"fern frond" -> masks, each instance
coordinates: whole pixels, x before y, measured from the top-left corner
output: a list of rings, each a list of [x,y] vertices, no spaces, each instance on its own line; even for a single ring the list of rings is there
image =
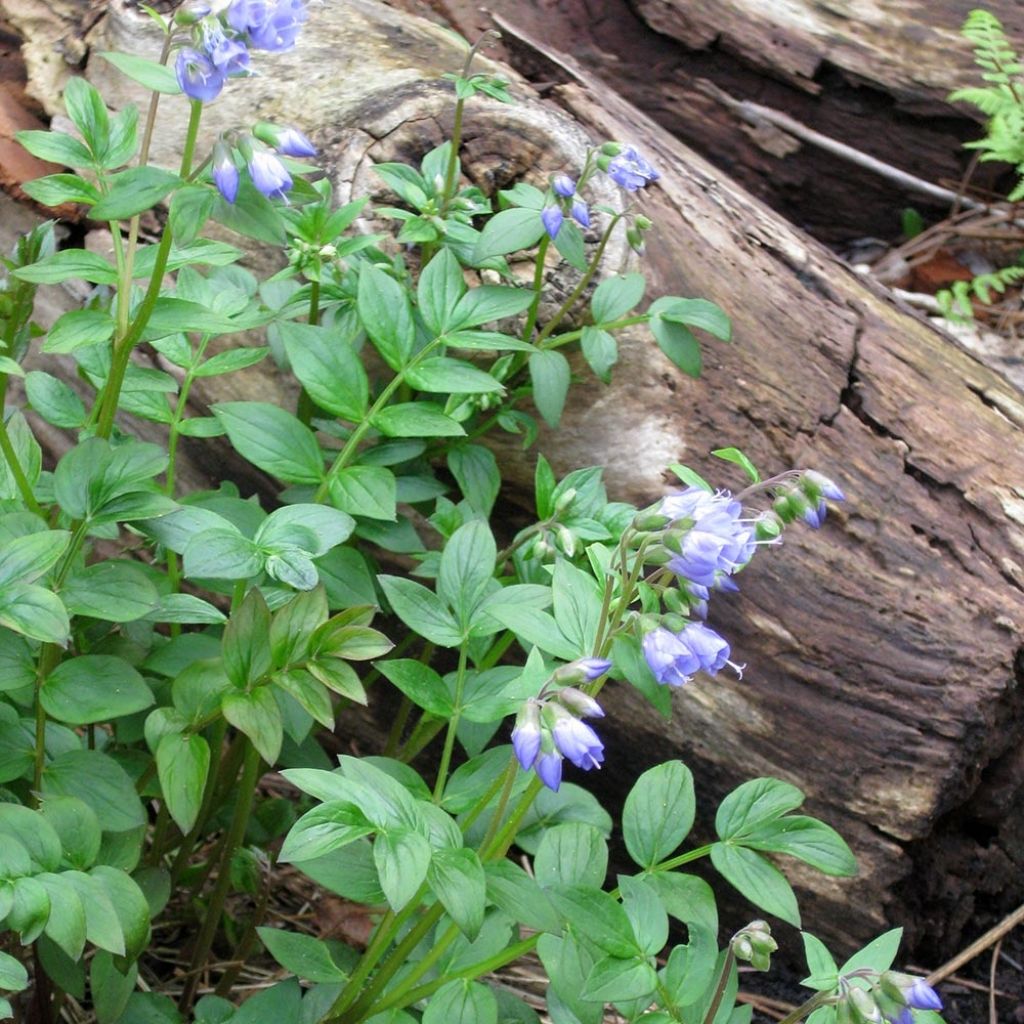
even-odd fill
[[[1008,286],[1024,280],[1024,265],[1016,264],[989,273],[978,275],[970,281],[957,281],[948,289],[940,290],[936,295],[940,310],[946,318],[959,323],[969,323],[973,321],[974,315],[972,296],[984,305],[991,305],[993,301],[992,291],[1002,295]]]

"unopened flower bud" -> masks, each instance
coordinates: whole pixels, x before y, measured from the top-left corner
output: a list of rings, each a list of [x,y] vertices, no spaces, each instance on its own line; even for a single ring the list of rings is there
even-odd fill
[[[552,187],[555,193],[564,198],[572,197],[575,193],[576,189],[576,184],[572,178],[565,174],[559,174],[552,180]]]
[[[643,240],[641,232],[634,227],[630,227],[626,233],[626,240],[630,247],[638,254],[642,254],[645,248],[645,244]]]
[[[731,945],[732,951],[736,959],[745,962],[749,962],[752,958],[754,954],[753,948],[748,938],[742,933],[738,936],[733,938]]]
[[[433,184],[434,186],[435,193],[440,194],[444,191],[445,183],[445,177],[439,173],[435,175]]]
[[[831,479],[813,470],[808,470],[803,475],[801,483],[805,486],[809,485],[814,487],[824,497],[834,501],[845,501],[845,494]]]
[[[683,613],[689,609],[689,603],[681,592],[673,588],[666,588],[662,595],[662,602],[667,611],[675,613]]]
[[[668,613],[661,616],[660,625],[664,628],[673,633],[680,633],[688,624],[687,620],[678,614]]]
[[[851,1008],[853,1020],[858,1024],[881,1024],[883,1018],[880,1010],[875,1000],[869,992],[860,988],[852,988],[847,997]]]
[[[612,157],[619,155],[624,148],[622,143],[610,141],[603,144],[600,148],[600,154]]]
[[[603,710],[594,698],[573,686],[568,686],[557,693],[557,699],[569,709],[582,717],[604,717]]]
[[[559,543],[565,555],[571,559],[575,553],[576,547],[575,537],[570,529],[563,524],[558,524],[556,528],[556,534]]]
[[[671,522],[671,518],[657,511],[642,511],[634,518],[633,523],[634,528],[638,530],[649,531],[654,531],[661,530]]]
[[[650,218],[642,214],[637,214],[634,220],[635,226],[642,232],[650,229],[654,225]]]
[[[790,523],[800,515],[802,511],[802,504],[795,504],[789,493],[778,495],[773,502],[772,510],[784,524]]]
[[[566,511],[577,497],[577,489],[570,487],[563,492],[555,502],[554,509],[556,515]]]
[[[769,511],[762,514],[756,521],[754,525],[756,539],[760,541],[770,541],[775,539],[781,535],[782,529],[782,524],[777,516],[773,512]]]

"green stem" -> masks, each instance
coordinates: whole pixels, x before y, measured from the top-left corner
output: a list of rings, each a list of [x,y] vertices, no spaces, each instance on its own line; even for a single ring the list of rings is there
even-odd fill
[[[616,214],[603,234],[594,253],[587,270],[577,285],[539,334],[536,343],[537,347],[542,347],[544,342],[552,333],[572,308],[586,289],[596,272],[613,230],[623,215]]]
[[[441,339],[434,339],[413,356],[407,365],[401,369],[382,391],[362,420],[354,429],[332,464],[314,496],[314,501],[320,503],[328,497],[331,479],[347,465],[355,454],[359,444],[371,426],[373,418],[383,409],[391,398],[404,382],[404,375],[441,344]]]
[[[304,386],[300,386],[300,391],[297,403],[296,414],[298,419],[308,427],[317,408],[315,403]],[[319,319],[320,283],[318,279],[310,282],[310,295],[308,321],[309,325],[319,325]]]
[[[388,736],[383,753],[384,757],[393,757],[398,749],[402,733],[407,725],[413,704],[407,696],[403,695]]]
[[[242,843],[252,808],[256,786],[259,781],[261,762],[258,752],[247,741],[244,765],[237,799],[232,820],[221,855],[217,880],[196,943],[189,970],[179,1002],[179,1008],[183,1013],[190,1008],[199,982],[201,970],[205,964],[217,930],[231,882],[230,862],[234,853]]]
[[[711,844],[702,846],[659,863],[650,869],[653,872],[657,872],[670,871],[685,864],[709,855],[712,848]]]
[[[798,1024],[798,1022],[803,1020],[821,1006],[827,1004],[831,993],[819,992],[807,1000],[788,1015],[778,1022],[778,1024]]]
[[[121,391],[132,351],[142,335],[160,295],[172,244],[172,233],[169,226],[164,230],[157,252],[154,267],[148,287],[134,320],[123,335],[119,331],[113,345],[110,373],[100,400],[96,434],[107,439],[111,433]],[[183,150],[179,177],[186,177],[190,169],[196,146],[203,105],[201,101],[192,101],[190,118]],[[131,289],[130,278],[126,288]],[[125,305],[130,300],[124,297]],[[133,273],[129,267],[127,273]]]
[[[0,407],[0,449],[25,504],[32,513],[42,516],[42,509],[36,500],[31,486],[22,468],[3,418],[3,411]]]
[[[417,987],[412,987],[412,983],[425,973],[419,969],[423,961],[417,965],[408,978],[384,999],[370,1008],[367,1017],[372,1017],[393,1008],[410,1006],[430,996],[450,980],[464,978],[475,978],[491,973],[529,953],[535,948],[541,933],[536,933],[510,946],[485,960],[453,972],[447,972],[441,977]],[[447,937],[448,932],[439,943]]]
[[[727,949],[726,954],[713,996],[703,1019],[703,1024],[713,1024],[724,996],[735,960],[731,945]]]
[[[510,758],[504,773],[501,794],[485,834],[479,845],[480,850],[486,849],[495,837],[508,804],[518,772],[519,765],[514,753]]]
[[[191,388],[194,382],[196,372],[211,339],[210,335],[203,335],[200,340],[194,358],[183,379],[169,430],[168,445],[168,462],[164,491],[168,496],[173,497],[176,471],[176,456],[180,433],[180,423],[184,420]]]
[[[651,319],[648,314],[640,314],[635,316],[625,317],[614,321],[593,325],[599,329],[608,332],[647,322]],[[550,337],[546,348],[557,348],[582,338],[585,329],[581,328]]]
[[[540,242],[535,259],[535,268],[532,289],[534,293],[533,299],[529,308],[522,336],[524,342],[529,343],[536,323],[542,292],[546,255],[552,239],[545,233]]]
[[[468,640],[464,640],[460,646],[454,696],[454,706],[449,721],[440,763],[436,780],[433,798],[435,804],[440,804],[447,781],[456,735],[456,731],[461,714],[468,654],[467,648]]]

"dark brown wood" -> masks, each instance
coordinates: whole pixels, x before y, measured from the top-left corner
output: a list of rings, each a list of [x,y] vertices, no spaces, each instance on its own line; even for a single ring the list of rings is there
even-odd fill
[[[464,155],[469,175],[488,187],[579,168],[586,139],[621,138],[641,146],[664,176],[639,202],[658,224],[649,246],[650,292],[705,296],[721,303],[736,320],[732,345],[709,343],[702,380],[683,379],[640,331],[628,338],[612,387],[586,382],[558,434],[545,434],[538,446],[561,471],[600,462],[613,495],[646,504],[665,491],[664,465],[682,460],[724,484],[740,482],[707,455],[712,447],[737,443],[769,473],[808,464],[837,478],[850,498],[820,533],[794,528],[781,550],[764,552],[741,578],[742,594],[714,601],[713,620],[748,667],[744,679],[701,680],[676,697],[676,720],[665,725],[625,686],[608,693],[608,768],[596,782],[614,798],[642,768],[664,757],[682,757],[692,765],[707,803],[753,774],[779,774],[807,790],[810,808],[840,828],[859,855],[863,872],[852,882],[834,882],[805,871],[797,874],[809,929],[845,946],[891,923],[906,923],[921,950],[953,949],[971,930],[974,915],[1019,899],[1024,850],[1015,823],[1024,799],[1021,645],[1024,575],[1024,404],[1012,387],[721,173],[587,69],[587,24],[575,38],[554,19],[539,43],[520,32],[517,45],[549,76],[546,105],[517,78],[522,107],[472,106]],[[372,161],[412,155],[439,141],[450,117],[450,94],[435,78],[459,62],[450,38],[416,17],[361,1],[318,8],[301,48],[262,66],[264,77],[239,85],[211,108],[211,128],[234,127],[254,116],[289,116],[321,142],[342,196],[370,191]],[[510,444],[499,449],[513,503],[529,488],[533,457]],[[116,6],[98,45],[148,45],[136,16]],[[283,391],[276,375],[256,372],[230,378],[231,397],[273,399]],[[87,72],[123,103],[130,96],[95,59]],[[223,395],[215,378],[196,397],[197,411]],[[208,467],[196,461],[189,482],[205,480]],[[620,243],[609,266],[628,265]],[[242,469],[245,489],[259,485],[255,475]],[[617,23],[596,21],[607,39]]]

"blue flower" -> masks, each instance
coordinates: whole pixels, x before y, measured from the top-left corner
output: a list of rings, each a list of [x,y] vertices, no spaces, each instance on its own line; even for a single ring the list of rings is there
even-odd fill
[[[912,985],[904,991],[904,997],[908,1006],[915,1009],[941,1011],[943,1005],[941,999],[935,990],[922,978],[914,978]]]
[[[218,142],[214,148],[211,173],[217,188],[225,200],[232,204],[236,201],[240,182],[240,175],[230,148],[222,142]]]
[[[512,733],[512,743],[517,758],[525,771],[533,767],[540,751],[542,736],[539,711],[541,706],[534,700],[529,700],[523,706],[517,716],[515,728]]]
[[[572,202],[571,211],[571,216],[582,226],[586,228],[590,228],[590,217],[587,203],[580,199],[576,199]]]
[[[281,52],[291,49],[294,45],[302,25],[308,18],[303,0],[233,0],[227,14],[228,23],[237,31],[246,33],[253,47],[273,52]]]
[[[812,470],[808,470],[803,475],[805,480],[820,491],[822,496],[834,501],[845,501],[845,494],[832,480],[822,474]]]
[[[556,751],[543,751],[537,758],[534,765],[537,775],[548,788],[557,792],[560,786],[562,771],[562,755]]]
[[[564,198],[570,198],[575,194],[576,184],[574,180],[565,174],[559,174],[552,180],[552,187],[555,193]]]
[[[691,623],[683,629],[678,638],[692,653],[704,671],[714,675],[729,662],[730,646],[720,635],[702,623]]]
[[[634,192],[650,183],[659,179],[660,175],[646,159],[640,155],[634,147],[628,147],[610,161],[607,168],[607,173],[616,183],[630,192]]]
[[[561,208],[555,205],[549,205],[544,208],[541,213],[541,219],[545,230],[552,240],[556,238],[562,225],[564,218]]]
[[[250,57],[248,49],[240,39],[228,36],[217,21],[206,21],[202,23],[203,49],[216,68],[227,76],[246,74],[249,70]]]
[[[682,642],[679,637],[663,627],[658,627],[644,636],[642,646],[645,659],[658,684],[680,687],[689,682],[691,677],[701,666],[700,661],[691,648]]]
[[[558,692],[557,699],[564,705],[577,715],[583,717],[604,717],[604,711],[593,697],[573,686],[567,686]]]
[[[311,157],[317,155],[317,150],[309,138],[293,127],[289,127],[279,130],[275,147],[280,154],[292,157]]]
[[[678,551],[668,564],[671,570],[688,581],[706,587],[724,584],[723,575],[731,575],[748,562],[756,549],[755,532],[742,516],[742,506],[726,492],[715,494],[698,487],[691,487],[677,494],[667,496],[661,503],[659,511],[675,520],[683,519],[692,520],[692,525],[678,541]]]
[[[821,526],[825,519],[827,514],[827,505],[825,501],[821,499],[816,506],[808,505],[803,513],[803,518],[806,523],[813,528],[817,529]]]
[[[269,198],[284,198],[287,191],[292,185],[292,179],[284,165],[274,154],[264,150],[255,150],[248,162],[249,173],[255,188]]]
[[[194,101],[209,102],[216,98],[222,90],[225,82],[225,73],[217,67],[209,57],[192,48],[182,48],[176,58],[175,70],[178,83],[184,94]]]
[[[592,728],[568,711],[555,704],[549,704],[546,709],[555,719],[551,730],[553,741],[558,750],[578,767],[587,770],[600,766],[604,759],[602,742]]]

